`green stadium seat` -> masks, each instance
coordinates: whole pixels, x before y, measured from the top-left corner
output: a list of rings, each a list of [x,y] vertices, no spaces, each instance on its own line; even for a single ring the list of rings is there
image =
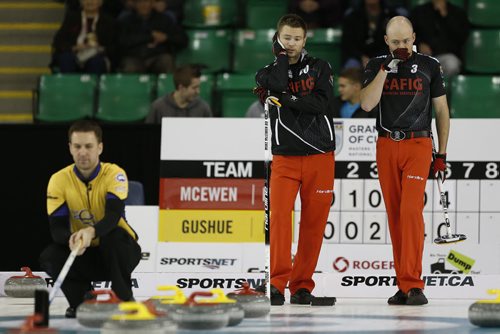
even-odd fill
[[[432,0],[410,0],[410,8],[430,2]],[[460,7],[465,8],[465,0],[446,0],[449,2],[455,5]],[[472,0],[468,0],[470,1]],[[496,0],[492,0],[494,1]]]
[[[101,121],[112,122],[134,122],[142,120],[146,117],[149,112],[153,94],[154,81],[152,77],[148,75],[128,74],[117,74],[115,75],[102,75],[99,84],[99,99],[97,112],[95,117]]]
[[[223,117],[244,117],[248,108],[257,98],[252,92],[252,90],[255,86],[255,74],[233,74],[225,73],[217,76],[217,94],[221,112]]]
[[[238,2],[234,0],[187,0],[184,5],[184,16],[183,25],[187,27],[198,28],[231,26],[235,24],[237,19],[237,9]]]
[[[266,29],[271,28],[275,30],[277,22],[281,17],[287,13],[287,1],[277,0],[247,0],[246,13],[246,24],[247,28],[252,29]]]
[[[333,73],[338,74],[341,68],[341,54],[340,43],[342,32],[340,29],[327,28],[329,29],[317,29],[308,31],[308,37],[306,43],[306,49],[311,56],[320,58],[329,62],[333,69]]]
[[[178,65],[185,64],[200,64],[206,66],[205,72],[229,71],[230,67],[231,44],[232,36],[232,32],[228,30],[188,30],[187,33],[189,37],[189,43],[188,47],[180,52],[177,56],[176,62]]]
[[[466,44],[465,69],[470,72],[483,73],[500,73],[500,29],[494,29],[492,30],[475,30],[471,31]]]
[[[451,99],[450,103],[451,109],[451,116],[455,118],[500,118],[500,76],[469,76],[459,75],[451,78]]]
[[[93,116],[97,77],[94,75],[58,74],[53,75],[41,75],[38,86],[38,98],[36,108],[34,108],[34,120],[42,122],[71,122],[79,119],[90,118]]]
[[[212,104],[212,95],[214,83],[214,75],[210,74],[203,74],[200,78],[201,83],[200,86],[200,97],[204,100],[211,106]],[[158,94],[157,97],[173,92],[175,89],[172,75],[160,74],[157,81],[157,90]]]
[[[468,14],[469,20],[473,25],[482,26],[496,27],[500,27],[500,0],[469,0],[468,5]]]
[[[235,72],[248,73],[254,73],[259,69],[272,62],[274,59],[272,52],[272,38],[275,32],[275,29],[261,29],[259,30],[241,30],[236,32],[235,39],[235,47],[234,54],[233,69]]]

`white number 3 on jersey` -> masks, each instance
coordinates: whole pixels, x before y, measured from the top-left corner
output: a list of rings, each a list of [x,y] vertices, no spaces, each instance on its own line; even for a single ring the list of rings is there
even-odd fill
[[[418,65],[417,64],[413,64],[412,66],[411,73],[416,73],[418,69]]]

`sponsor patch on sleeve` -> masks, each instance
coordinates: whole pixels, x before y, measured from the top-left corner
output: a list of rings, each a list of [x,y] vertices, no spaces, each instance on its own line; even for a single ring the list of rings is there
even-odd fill
[[[125,182],[127,181],[126,176],[122,173],[118,173],[115,177],[115,179],[119,182]]]
[[[127,188],[124,186],[117,186],[116,188],[115,186],[115,191],[119,193],[122,193],[127,191]]]

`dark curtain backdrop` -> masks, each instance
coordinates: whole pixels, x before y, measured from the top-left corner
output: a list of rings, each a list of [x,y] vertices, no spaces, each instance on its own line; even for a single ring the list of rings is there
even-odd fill
[[[11,124],[1,124],[0,129],[0,173],[3,179],[0,192],[0,271],[17,271],[23,266],[28,266],[35,270],[39,270],[38,257],[43,248],[51,241],[46,212],[45,194],[48,181],[53,173],[73,162],[69,153],[67,135],[68,125],[51,125],[39,124],[33,125]],[[143,183],[145,192],[146,205],[158,205],[161,129],[159,125],[132,124],[122,125],[103,124],[104,151],[101,157],[102,161],[115,163],[124,168],[130,180],[136,180]]]

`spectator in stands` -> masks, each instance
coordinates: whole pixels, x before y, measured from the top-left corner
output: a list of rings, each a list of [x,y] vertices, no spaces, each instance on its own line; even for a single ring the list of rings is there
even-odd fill
[[[173,77],[175,91],[167,94],[159,98],[153,102],[151,110],[145,121],[147,123],[161,124],[162,117],[212,117],[212,113],[208,103],[203,100],[199,97],[201,79],[200,81],[201,73],[199,67],[192,65],[184,65],[174,70]]]
[[[126,16],[120,21],[121,25],[121,34],[119,40],[121,51],[123,57],[121,66],[122,72],[135,73],[159,73],[172,72],[174,68],[174,57],[177,51],[187,46],[187,36],[183,30],[165,15],[159,13],[153,9],[154,0],[135,0],[134,9],[132,13]]]
[[[341,42],[343,68],[356,67],[364,67],[370,58],[386,53],[386,45],[384,39],[386,22],[398,13],[386,6],[384,1],[380,0],[364,0],[361,7],[355,9],[349,14],[344,19],[342,27],[343,32]]]
[[[342,19],[346,6],[346,0],[289,0],[289,12],[294,13],[302,17],[307,24],[308,29],[333,27],[339,25]]]
[[[413,24],[419,52],[436,57],[440,62],[445,76],[450,76],[460,73],[462,62],[463,49],[469,33],[469,23],[466,12],[461,8],[445,0],[431,0],[433,1],[416,7],[411,11],[411,20]]]
[[[103,12],[115,18],[117,17],[119,13],[123,10],[124,4],[124,0],[104,0],[104,3],[102,5],[102,12]],[[80,11],[82,8],[82,3],[81,5],[82,0],[66,0],[65,3],[66,5],[66,9],[70,11]]]
[[[334,99],[333,104],[333,118],[375,118],[377,114],[376,112],[366,112],[361,109],[360,103],[361,99],[362,79],[363,74],[361,69],[357,68],[350,68],[343,70],[339,76],[338,85],[339,96]]]
[[[177,24],[177,18],[176,13],[171,10],[168,4],[168,0],[154,0],[154,4],[153,7],[156,12],[166,15],[170,20],[176,24]]]
[[[263,118],[264,116],[264,106],[260,100],[257,100],[251,104],[248,108],[246,112],[245,117],[252,118]]]
[[[102,5],[102,0],[81,0],[82,7],[82,11],[67,11],[60,29],[56,33],[52,46],[54,50],[51,67],[56,69],[58,66],[60,72],[65,73],[81,72],[98,74],[110,71],[110,62],[113,58],[115,49],[114,44],[117,34],[117,27],[114,19],[106,14],[99,11]]]

